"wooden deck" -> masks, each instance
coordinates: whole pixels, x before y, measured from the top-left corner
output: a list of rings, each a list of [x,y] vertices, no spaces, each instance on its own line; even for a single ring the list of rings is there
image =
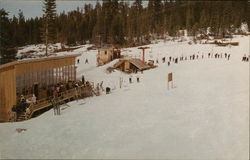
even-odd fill
[[[56,98],[56,102],[60,104],[63,103],[65,103],[65,101],[69,101],[73,99],[77,99],[87,97],[92,95],[92,86],[84,86],[86,87],[81,87],[73,88],[64,92],[60,93],[62,94]],[[39,100],[34,104],[30,106],[31,114],[30,114],[28,119],[30,119],[32,117],[34,113],[42,109],[49,107],[53,105],[51,100],[52,100],[53,97],[47,97],[49,98]]]

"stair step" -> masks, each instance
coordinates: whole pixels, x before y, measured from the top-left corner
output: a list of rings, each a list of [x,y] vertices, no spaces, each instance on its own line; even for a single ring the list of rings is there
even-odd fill
[[[25,112],[23,112],[19,114],[16,120],[18,121],[22,121],[26,120],[26,116]]]

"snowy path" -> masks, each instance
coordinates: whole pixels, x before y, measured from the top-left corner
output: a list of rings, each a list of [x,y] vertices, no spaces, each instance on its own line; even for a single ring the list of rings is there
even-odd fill
[[[241,63],[241,57],[247,50],[248,40],[244,37],[234,39],[241,42],[239,47],[223,48],[232,55],[231,60],[221,59],[208,59],[182,62],[178,64],[173,64],[169,67],[165,64],[159,64],[159,67],[139,74],[141,80],[140,84],[135,82],[136,75],[133,76],[134,83],[128,84],[128,76],[118,71],[108,74],[104,71],[107,66],[86,70],[94,64],[79,64],[78,71],[80,72],[86,69],[84,73],[87,79],[97,82],[104,80],[106,86],[118,81],[119,77],[123,77],[125,81],[123,88],[119,89],[117,83],[113,84],[117,88],[110,94],[67,103],[71,106],[62,111],[62,116],[53,116],[52,110],[38,117],[25,122],[0,124],[0,151],[2,158],[46,158],[117,159],[192,159],[248,159],[249,153],[249,63]],[[183,49],[187,55],[193,51],[211,51],[211,46],[196,45],[192,48],[188,45],[183,44]],[[175,89],[167,90],[166,77],[168,72],[173,72]],[[165,53],[168,47],[154,45],[153,52]],[[94,50],[81,56],[82,59],[87,58],[91,61],[95,58]],[[26,132],[16,133],[15,128],[27,128]],[[222,47],[213,50],[224,51]]]

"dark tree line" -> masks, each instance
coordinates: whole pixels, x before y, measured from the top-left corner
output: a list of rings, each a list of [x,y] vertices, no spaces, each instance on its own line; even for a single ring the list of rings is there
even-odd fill
[[[60,42],[71,45],[80,44],[84,44],[88,41],[92,43],[110,43],[130,46],[150,43],[151,38],[162,38],[167,34],[171,36],[180,36],[179,30],[187,29],[189,35],[194,36],[207,33],[207,29],[210,28],[210,34],[217,37],[225,37],[235,33],[242,23],[247,23],[250,27],[250,4],[247,0],[243,1],[196,1],[164,0],[149,0],[147,8],[142,6],[142,0],[136,0],[130,5],[124,0],[103,0],[102,3],[97,2],[95,6],[87,4],[82,7],[68,13],[62,13],[55,17],[54,36],[52,43],[56,42]],[[5,28],[5,33],[10,47],[22,46],[24,45],[42,43],[41,28],[44,23],[42,18],[37,18],[25,19],[21,11],[17,17],[9,18],[3,20],[1,15],[1,22],[6,21],[9,27]]]

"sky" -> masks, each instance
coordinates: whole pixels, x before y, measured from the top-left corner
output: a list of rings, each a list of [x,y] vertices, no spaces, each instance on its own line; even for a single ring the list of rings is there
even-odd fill
[[[18,16],[19,11],[20,9],[23,13],[26,19],[38,17],[41,17],[43,13],[42,12],[43,0],[0,0],[0,8],[4,8],[6,12],[7,11],[9,15],[7,15],[11,18],[14,16],[12,15]],[[93,6],[96,4],[97,0],[56,0],[57,10],[57,12],[58,14],[64,11],[67,12],[78,9],[77,8],[77,7],[81,8],[85,5],[83,4],[93,4]],[[131,0],[128,0],[126,1],[130,3],[134,1]],[[144,4],[146,4],[146,1],[144,1]],[[100,2],[103,0],[99,0]]]
[[[43,13],[42,12],[43,0],[0,0],[0,8],[4,8],[8,13],[10,18],[14,17],[13,16],[13,15],[18,16],[19,9],[22,10],[23,13],[26,19],[34,17],[41,17]],[[57,0],[56,2],[57,8],[57,12],[58,14],[64,11],[67,12],[77,9],[77,7],[83,7],[87,2],[87,4],[90,3],[94,5],[97,2],[94,0]]]

